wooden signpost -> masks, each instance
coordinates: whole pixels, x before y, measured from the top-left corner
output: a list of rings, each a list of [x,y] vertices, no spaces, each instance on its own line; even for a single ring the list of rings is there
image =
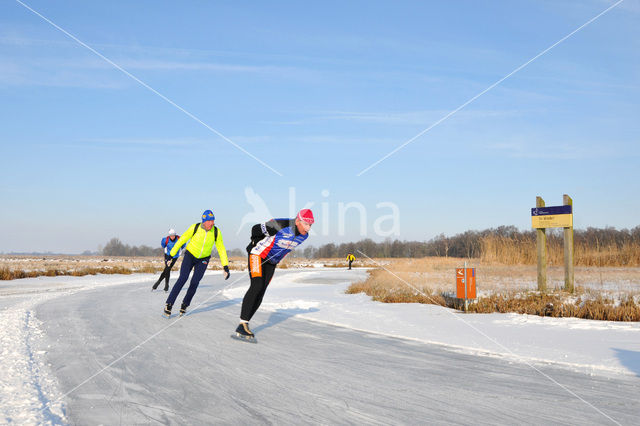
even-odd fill
[[[574,268],[573,261],[574,255],[573,232],[573,207],[571,197],[565,194],[563,197],[563,205],[546,207],[544,201],[540,196],[536,197],[536,207],[531,209],[532,228],[537,229],[537,252],[538,266],[537,271],[538,291],[546,291],[547,281],[547,271],[546,228],[559,227],[564,228],[564,253],[565,275],[565,290],[573,293],[574,289]]]

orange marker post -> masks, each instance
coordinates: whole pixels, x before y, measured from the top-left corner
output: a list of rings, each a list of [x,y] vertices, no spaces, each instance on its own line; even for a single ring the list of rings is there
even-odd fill
[[[476,284],[475,280],[476,276],[475,272],[475,268],[468,268],[456,268],[456,297],[465,300],[465,312],[467,309],[467,299],[476,299]]]

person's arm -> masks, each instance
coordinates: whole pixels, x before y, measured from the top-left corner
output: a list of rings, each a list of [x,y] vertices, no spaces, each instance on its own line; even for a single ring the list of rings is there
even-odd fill
[[[215,240],[216,249],[219,255],[221,264],[225,272],[225,280],[230,277],[230,273],[228,265],[228,256],[223,241],[222,234],[218,228],[218,235],[216,241]]]
[[[177,252],[177,257],[180,257],[184,252],[186,246],[182,246],[184,247],[180,247],[178,253]],[[177,240],[176,241],[174,244],[174,247],[177,244],[181,237],[180,235],[176,235]]]
[[[264,223],[260,223],[253,226],[251,234],[251,240],[254,244],[266,237],[276,235],[278,231],[284,227],[278,221],[281,219],[272,219]]]
[[[251,237],[250,238],[252,242],[256,242],[260,240],[265,237],[265,235],[262,230],[261,226],[265,224],[257,224],[252,227],[251,233]]]
[[[183,233],[173,247],[170,253],[170,256],[173,257],[177,254],[181,247],[193,236],[195,227],[196,227],[196,224],[193,224]]]
[[[161,246],[164,248],[166,248],[166,238],[163,238],[161,241]]]
[[[272,219],[264,223],[259,224],[260,230],[262,233],[262,237],[271,236],[275,235],[281,230],[285,228],[290,225],[290,219]]]
[[[223,267],[228,265],[228,258],[227,254],[226,249],[223,242],[223,238],[219,228],[218,229],[218,233],[217,238],[215,242],[216,248],[218,252],[220,259],[221,264]]]

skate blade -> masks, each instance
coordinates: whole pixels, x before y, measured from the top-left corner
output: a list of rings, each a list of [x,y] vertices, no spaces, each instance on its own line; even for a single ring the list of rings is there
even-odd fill
[[[257,339],[256,341],[255,337],[247,337],[240,335],[237,333],[230,335],[231,338],[237,340],[249,343],[257,343]]]

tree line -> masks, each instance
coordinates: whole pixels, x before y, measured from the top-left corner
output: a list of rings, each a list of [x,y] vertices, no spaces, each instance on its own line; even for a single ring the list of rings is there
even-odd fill
[[[515,226],[501,226],[480,231],[471,230],[451,236],[441,234],[427,241],[411,241],[389,240],[378,242],[368,239],[341,244],[329,243],[318,247],[310,246],[292,253],[294,257],[317,258],[342,258],[351,252],[358,257],[387,258],[419,258],[428,256],[470,258],[486,258],[488,250],[495,250],[505,252],[510,251],[514,248],[523,247],[532,252],[523,263],[530,263],[531,256],[535,256],[536,230],[519,231]],[[640,259],[640,225],[632,229],[598,228],[589,227],[585,230],[574,229],[574,246],[593,257],[607,251],[613,257],[624,252],[629,259]],[[164,249],[145,246],[131,246],[123,243],[117,238],[112,238],[101,250],[102,255],[115,256],[162,256]],[[548,243],[551,247],[562,247],[563,229],[553,228],[546,231]],[[229,256],[246,256],[246,252],[240,248],[227,251]],[[498,254],[496,261],[506,255]]]
[[[122,256],[126,257],[141,256],[162,256],[163,252],[163,247],[154,248],[146,245],[136,246],[132,246],[125,244],[117,238],[113,238],[102,248],[101,253],[106,256]]]
[[[536,230],[520,231],[514,226],[501,226],[480,231],[471,230],[451,236],[441,234],[427,241],[422,242],[416,241],[386,240],[382,242],[376,242],[370,239],[366,239],[356,242],[338,244],[330,243],[316,247],[308,247],[303,250],[303,256],[307,258],[335,258],[345,257],[350,253],[356,254],[361,252],[372,258],[407,258],[416,258],[429,256],[469,258],[481,258],[486,248],[486,241],[490,238],[511,242],[523,245],[535,245],[536,239]],[[625,247],[632,247],[640,250],[640,225],[634,228],[618,230],[612,227],[600,228],[589,227],[585,230],[574,229],[574,244],[597,251],[616,249],[621,249]],[[559,228],[553,228],[546,231],[548,243],[552,245],[562,244],[563,230]]]
[[[136,246],[132,246],[125,244],[117,238],[114,237],[99,251],[102,255],[109,256],[136,257],[134,256],[163,256],[163,248],[161,247],[154,248],[146,245]],[[227,251],[228,256],[246,256],[246,251],[239,249],[235,249]],[[214,251],[212,255],[217,258],[218,254]]]

